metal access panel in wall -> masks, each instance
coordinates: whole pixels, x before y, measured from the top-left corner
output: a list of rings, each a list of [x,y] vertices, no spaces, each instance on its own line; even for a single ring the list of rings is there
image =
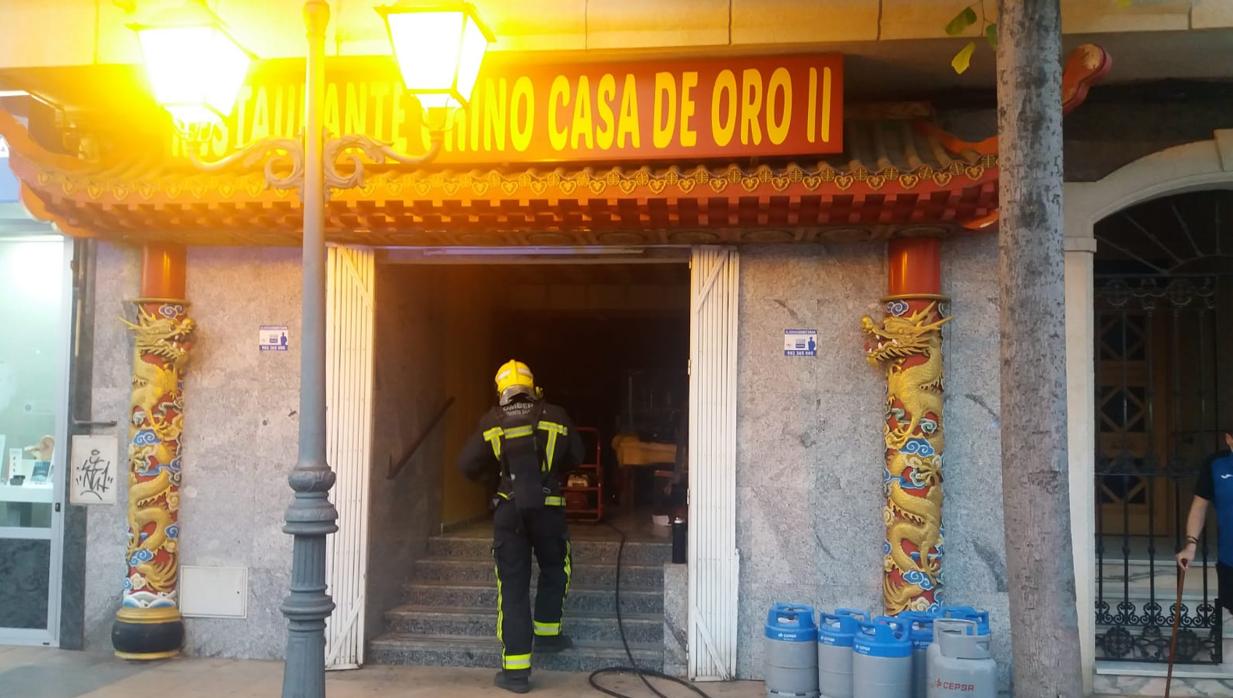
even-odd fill
[[[363,664],[364,656],[368,529],[368,502],[372,436],[374,350],[375,256],[372,250],[349,247],[331,247],[328,252],[327,320],[327,457],[338,478],[330,496],[338,512],[338,531],[327,539],[327,581],[336,607],[326,626],[326,665],[328,669],[357,668]]]
[[[735,248],[695,247],[691,261],[690,408],[688,455],[689,465],[689,558],[688,661],[690,678],[697,680],[731,680],[736,674],[739,559],[736,542],[736,433],[739,258]]]

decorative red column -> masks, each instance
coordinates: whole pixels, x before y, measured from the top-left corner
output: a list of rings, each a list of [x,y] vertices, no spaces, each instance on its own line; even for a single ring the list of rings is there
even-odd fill
[[[867,336],[867,358],[871,364],[885,370],[887,376],[884,489],[887,500],[883,515],[887,533],[884,549],[884,603],[887,614],[929,610],[941,602],[943,539],[942,521],[943,385],[942,326],[949,321],[945,306],[948,299],[941,294],[940,243],[937,238],[908,238],[892,240],[888,245],[889,295],[884,299],[886,315],[879,322],[867,316],[862,319],[862,327]]]
[[[129,460],[127,574],[123,587],[122,603],[111,632],[116,655],[128,659],[157,659],[177,655],[183,643],[183,624],[178,605],[178,516],[181,476],[181,437],[183,422],[183,380],[195,325],[187,315],[185,296],[185,249],[179,245],[147,244],[143,249],[141,295],[136,301],[137,323],[125,322],[135,335],[128,455]]]

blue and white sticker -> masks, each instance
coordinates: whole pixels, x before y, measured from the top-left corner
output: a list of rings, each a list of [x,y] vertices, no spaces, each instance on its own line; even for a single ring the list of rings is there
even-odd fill
[[[288,351],[289,341],[287,326],[269,325],[262,325],[259,329],[259,348],[261,352],[272,351],[278,351],[283,352]]]
[[[817,339],[818,333],[816,329],[784,329],[784,356],[794,356],[817,357]]]

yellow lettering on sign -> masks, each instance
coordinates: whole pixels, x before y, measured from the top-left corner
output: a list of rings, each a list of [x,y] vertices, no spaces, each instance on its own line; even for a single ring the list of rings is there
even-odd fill
[[[485,97],[483,105],[485,114],[483,142],[485,150],[492,150],[495,142],[497,151],[501,151],[505,149],[507,123],[507,109],[508,83],[506,77],[501,77],[497,82],[490,78],[485,81]],[[478,104],[471,107],[476,109]]]
[[[251,131],[251,136],[252,140],[259,140],[270,136],[270,109],[268,91],[265,86],[259,86],[256,93],[256,97],[254,107],[253,125]]]
[[[340,134],[341,121],[340,108],[340,103],[337,85],[336,83],[329,83],[326,88],[325,105],[325,111],[323,121],[323,127],[329,133],[337,135]]]
[[[615,138],[615,116],[612,103],[616,94],[616,84],[614,76],[606,72],[600,79],[597,85],[597,107],[600,120],[600,124],[596,134],[597,143],[600,149],[605,150],[611,149]]]
[[[210,145],[212,153],[212,157],[216,158],[221,157],[228,152],[229,133],[225,126],[212,129]]]
[[[373,131],[371,137],[380,141],[387,141],[384,135],[384,116],[386,111],[385,104],[386,97],[389,93],[389,87],[387,83],[379,83],[373,85],[371,93],[375,101],[375,122]]]
[[[343,133],[350,134],[367,134],[367,108],[368,104],[367,95],[367,83],[361,83],[358,87],[353,83],[348,83],[345,90],[346,102]]]
[[[740,108],[741,134],[741,143],[745,145],[753,144],[757,145],[761,144],[762,138],[761,126],[758,121],[762,106],[762,96],[763,90],[761,74],[759,70],[750,68],[743,71],[742,80],[742,100]]]
[[[792,117],[792,93],[791,76],[786,68],[781,67],[774,70],[771,76],[767,93],[767,136],[773,145],[780,145],[784,143],[789,133]],[[782,95],[782,103],[777,98],[777,94]],[[781,103],[782,109],[776,106]]]
[[[711,105],[711,112],[712,132],[716,145],[723,147],[729,145],[735,132],[737,117],[737,85],[735,76],[732,70],[724,69],[718,74],[713,90]],[[727,107],[726,114],[721,121],[720,107],[721,103],[726,101]]]
[[[634,74],[627,74],[625,79],[617,131],[617,148],[626,148],[626,142],[629,141],[635,149],[640,148],[640,126],[638,112],[636,80]]]
[[[270,112],[271,116],[269,124],[270,135],[277,137],[288,137],[293,136],[294,132],[290,131],[292,117],[288,114],[287,97],[288,85],[276,85],[270,88],[271,96],[271,107]]]
[[[580,146],[580,141],[585,140],[586,148],[590,149],[594,147],[593,123],[589,81],[585,74],[579,77],[571,131],[571,147],[577,150]]]
[[[559,75],[554,78],[549,92],[548,115],[548,126],[550,143],[555,150],[559,151],[564,150],[568,142],[568,130],[558,129],[557,118],[560,109],[567,105],[569,101],[570,87],[568,79],[564,75]]]
[[[237,103],[237,108],[235,124],[235,129],[236,133],[235,144],[238,148],[244,146],[248,142],[245,137],[247,133],[246,128],[248,101],[252,98],[253,92],[251,86],[246,85],[241,89]]]
[[[475,103],[471,103],[464,111],[464,115],[469,118],[469,146],[472,151],[479,151],[480,149],[482,124],[480,122],[480,112]]]
[[[391,121],[391,142],[396,150],[400,152],[406,152],[407,148],[407,139],[403,127],[406,122],[407,114],[401,92],[392,96],[392,103],[393,111]]]
[[[809,143],[814,143],[816,139],[816,129],[817,125],[816,116],[817,78],[817,70],[814,66],[809,69],[809,75],[806,136]]]
[[[668,72],[657,72],[655,78],[653,109],[653,143],[656,148],[664,148],[670,144],[673,136],[676,116],[676,87],[675,76]]]
[[[832,69],[826,66],[823,70],[823,95],[821,137],[823,142],[829,143],[831,139],[831,99]]]
[[[691,92],[698,83],[698,73],[694,71],[687,71],[682,74],[681,93],[681,114],[680,139],[682,147],[694,147],[697,143],[697,132],[691,125],[691,121],[696,111],[696,104]]]
[[[447,152],[456,152],[465,150],[465,136],[462,135],[465,128],[465,118],[457,118],[458,112],[452,111],[446,121],[446,125],[443,131],[443,143],[442,148]]]
[[[513,89],[511,108],[511,140],[516,151],[525,152],[531,143],[532,138],[535,112],[534,97],[534,87],[530,77],[522,76],[515,81]]]

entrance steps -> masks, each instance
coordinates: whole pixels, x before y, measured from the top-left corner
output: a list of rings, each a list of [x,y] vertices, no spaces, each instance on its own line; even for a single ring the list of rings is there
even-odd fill
[[[431,538],[426,557],[415,564],[401,604],[385,613],[385,632],[369,643],[368,661],[378,664],[479,667],[499,668],[501,647],[495,636],[497,591],[490,536],[474,534],[450,534]],[[534,655],[534,668],[563,671],[587,671],[629,663],[618,632],[615,597],[617,542],[606,540],[573,540],[573,579],[565,606],[564,631],[574,640],[575,648],[555,655]],[[621,582],[621,610],[629,646],[640,668],[663,669],[663,564],[671,559],[671,546],[665,542],[627,542],[622,559]],[[533,562],[532,595],[537,572]]]

